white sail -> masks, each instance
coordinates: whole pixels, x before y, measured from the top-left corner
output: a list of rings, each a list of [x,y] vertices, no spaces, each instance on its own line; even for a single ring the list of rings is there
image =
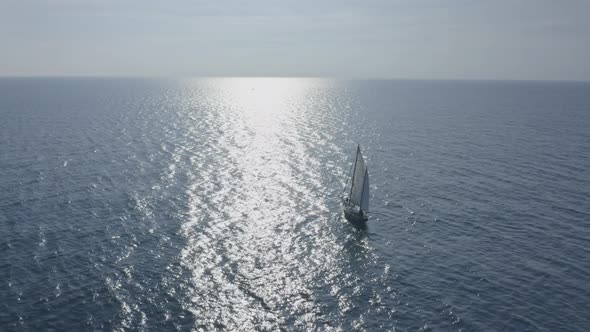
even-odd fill
[[[360,205],[362,210],[366,212],[369,212],[369,179],[368,168],[365,168],[365,174],[364,178],[362,196]]]
[[[357,151],[354,170],[351,187],[350,202],[356,205],[361,206],[361,199],[363,196],[363,186],[365,178],[366,168],[360,149],[360,147],[357,147]]]

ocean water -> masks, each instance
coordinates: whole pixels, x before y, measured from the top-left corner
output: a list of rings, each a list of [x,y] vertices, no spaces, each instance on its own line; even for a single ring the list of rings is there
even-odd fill
[[[240,78],[184,80],[0,78],[0,330],[128,330],[151,331],[167,330],[422,331],[590,331],[590,83],[441,81],[346,81],[298,78]],[[356,228],[344,220],[338,200],[358,142],[362,146],[371,177],[371,216],[366,228]]]

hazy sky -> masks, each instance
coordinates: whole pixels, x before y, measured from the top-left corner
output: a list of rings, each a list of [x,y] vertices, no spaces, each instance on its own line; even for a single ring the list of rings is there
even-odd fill
[[[213,1],[81,0],[0,0],[0,76],[58,75],[113,76],[323,76],[358,78],[417,78],[590,80],[590,1],[514,0],[510,1],[446,0],[381,1],[317,0],[279,1],[263,0],[236,1],[218,0]]]

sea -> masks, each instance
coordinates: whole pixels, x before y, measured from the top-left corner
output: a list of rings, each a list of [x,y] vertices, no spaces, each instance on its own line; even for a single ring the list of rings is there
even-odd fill
[[[343,80],[312,78],[213,78],[177,79],[89,78],[0,78],[0,331],[590,331],[590,82],[376,80]],[[340,199],[359,143],[370,175],[370,217],[365,227],[351,224],[343,218]]]

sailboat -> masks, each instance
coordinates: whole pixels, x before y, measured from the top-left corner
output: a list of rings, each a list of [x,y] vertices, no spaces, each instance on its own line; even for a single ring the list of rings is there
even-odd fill
[[[351,178],[349,171],[350,186],[350,190],[347,197],[343,191],[342,200],[343,212],[347,220],[354,223],[363,222],[368,221],[369,203],[369,178],[368,169],[366,166],[361,152],[360,145],[357,145],[356,157],[353,165],[351,169],[353,173]],[[344,191],[348,185],[345,184]]]

